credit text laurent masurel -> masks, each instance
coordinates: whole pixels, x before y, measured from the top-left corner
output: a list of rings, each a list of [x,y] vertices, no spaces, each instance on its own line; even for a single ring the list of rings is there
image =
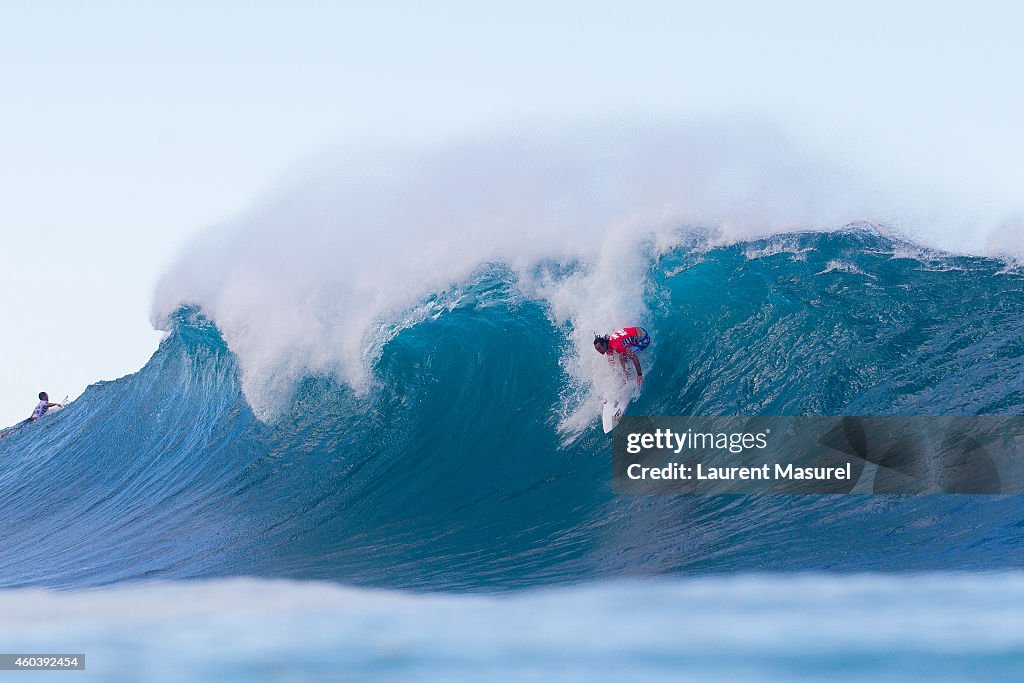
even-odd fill
[[[774,464],[774,468],[768,464],[752,467],[726,467],[697,465],[691,466],[675,463],[660,467],[645,467],[638,463],[628,465],[627,476],[633,480],[852,480],[852,475],[850,462],[842,467],[797,467],[792,464]]]

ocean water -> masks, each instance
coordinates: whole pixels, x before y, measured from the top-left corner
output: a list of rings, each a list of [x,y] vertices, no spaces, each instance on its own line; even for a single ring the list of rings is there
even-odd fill
[[[632,680],[817,681],[1019,680],[1024,670],[1024,635],[1019,624],[1024,602],[1024,574],[943,574],[748,575],[644,581],[622,580],[494,594],[414,593],[347,588],[333,583],[240,579],[153,583],[62,593],[22,589],[0,593],[0,634],[6,649],[21,652],[86,652],[86,671],[54,674],[8,674],[101,681],[406,680],[467,681],[492,680],[609,681]]]
[[[92,386],[67,408],[0,439],[0,634],[11,649],[87,652],[89,675],[101,680],[409,679],[459,680],[778,679],[1008,679],[1022,676],[1022,635],[1015,621],[1024,600],[1024,507],[1019,496],[616,496],[610,490],[610,443],[599,427],[600,381],[579,344],[591,331],[564,314],[566,286],[589,274],[587,262],[570,259],[538,263],[530,270],[484,261],[452,286],[432,291],[355,352],[366,374],[354,382],[345,357],[323,360],[320,373],[253,344],[246,323],[202,302],[177,307],[167,318],[168,336],[139,373]],[[996,259],[942,254],[866,229],[786,234],[723,245],[694,241],[638,250],[636,320],[652,332],[643,393],[629,410],[640,415],[1013,415],[1024,409],[1024,274]],[[146,673],[119,673],[125,661]]]

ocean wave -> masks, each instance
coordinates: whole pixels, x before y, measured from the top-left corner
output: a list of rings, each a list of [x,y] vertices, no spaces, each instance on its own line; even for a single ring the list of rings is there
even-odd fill
[[[599,390],[571,370],[580,352],[571,325],[552,312],[558,298],[531,295],[510,267],[482,264],[463,281],[421,301],[410,324],[394,328],[375,351],[365,387],[357,390],[329,373],[303,373],[284,408],[272,420],[260,419],[243,392],[245,369],[216,324],[196,308],[181,308],[170,318],[170,334],[140,373],[94,386],[65,410],[0,439],[0,512],[6,521],[0,546],[0,586],[79,587],[148,579],[241,575],[335,580],[357,585],[449,590],[512,588],[607,577],[754,570],[852,570],[985,569],[1020,566],[1024,549],[1016,532],[1024,513],[1017,497],[618,497],[609,491],[609,441],[597,425]],[[648,255],[642,281],[644,318],[614,321],[647,326],[654,341],[645,354],[645,390],[629,410],[635,414],[920,415],[1021,414],[1024,396],[1014,379],[1024,375],[1019,311],[1024,307],[1024,277],[999,273],[1002,261],[958,256],[959,270],[930,272],[911,259],[892,259],[893,240],[870,230],[785,236],[806,258],[800,261],[762,241],[695,251],[690,246]],[[547,270],[549,292],[580,275],[572,264]],[[872,278],[840,270],[816,277],[833,260],[851,264]]]

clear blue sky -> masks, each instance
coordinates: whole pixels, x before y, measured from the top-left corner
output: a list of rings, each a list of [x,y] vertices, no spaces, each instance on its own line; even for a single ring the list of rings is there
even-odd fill
[[[175,2],[7,3],[0,9],[0,222],[3,226],[2,310],[0,424],[27,417],[41,388],[55,399],[139,368],[157,345],[147,317],[154,283],[187,239],[243,210],[288,169],[334,145],[369,137],[387,141],[431,141],[529,122],[617,116],[683,118],[760,117],[797,133],[803,140],[887,177],[908,176],[1000,211],[1024,189],[1024,89],[1020,89],[1024,12],[1012,3],[494,2],[490,3]]]

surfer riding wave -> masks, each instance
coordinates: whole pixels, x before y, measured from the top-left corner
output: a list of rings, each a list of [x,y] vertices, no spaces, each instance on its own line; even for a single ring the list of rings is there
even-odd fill
[[[626,359],[632,361],[636,372],[636,382],[638,386],[642,385],[643,375],[641,364],[636,354],[649,346],[651,340],[647,331],[641,327],[625,327],[609,335],[596,335],[593,342],[595,350],[599,353],[613,358],[617,357],[624,371],[627,375]]]

